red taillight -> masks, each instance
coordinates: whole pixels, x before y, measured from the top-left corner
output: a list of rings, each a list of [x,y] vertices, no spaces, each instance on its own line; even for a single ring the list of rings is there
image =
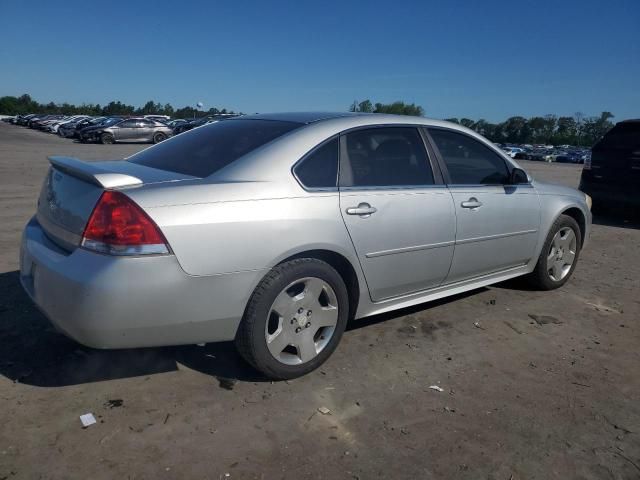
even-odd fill
[[[131,255],[168,253],[167,242],[160,230],[150,217],[136,204],[128,197],[122,193],[115,191],[104,191],[98,201],[88,221],[83,234],[82,247],[106,253],[118,255]]]

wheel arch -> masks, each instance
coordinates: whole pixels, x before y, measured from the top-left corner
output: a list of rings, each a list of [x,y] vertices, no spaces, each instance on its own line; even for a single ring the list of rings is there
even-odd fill
[[[299,252],[288,257],[278,262],[278,265],[295,259],[306,258],[314,258],[325,262],[331,266],[337,271],[344,281],[349,295],[349,321],[355,317],[360,300],[360,282],[356,270],[350,261],[343,255],[334,251],[325,249],[312,249]]]
[[[584,214],[580,208],[574,206],[567,208],[560,213],[560,215],[566,215],[572,218],[577,222],[580,229],[581,237],[581,245],[584,243],[586,235],[586,218]]]

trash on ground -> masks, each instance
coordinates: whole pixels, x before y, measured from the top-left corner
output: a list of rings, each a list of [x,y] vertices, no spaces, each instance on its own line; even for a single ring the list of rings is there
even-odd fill
[[[122,399],[111,399],[104,403],[104,407],[107,408],[113,409],[114,408],[122,407],[124,403]]]
[[[87,427],[97,423],[96,419],[92,413],[88,413],[80,416],[80,420],[83,426],[83,428],[87,428]]]
[[[479,322],[474,322],[474,327],[484,330],[485,330],[485,328],[481,326]]]
[[[428,388],[439,392],[443,392],[444,390],[444,389],[436,385],[432,385]]]
[[[330,409],[327,409],[329,408],[322,406],[324,407],[319,407],[318,410],[321,414],[326,415],[331,413]]]

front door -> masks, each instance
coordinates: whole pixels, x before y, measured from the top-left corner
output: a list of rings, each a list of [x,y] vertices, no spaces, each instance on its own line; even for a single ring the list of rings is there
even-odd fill
[[[435,287],[445,279],[452,260],[455,235],[455,215],[451,196],[440,180],[436,180],[419,129],[411,127],[387,127],[359,129],[342,135],[340,141],[340,209],[363,269],[372,301],[378,301]]]
[[[451,283],[524,265],[533,257],[537,243],[540,220],[539,200],[535,190],[530,184],[510,185],[509,180],[511,167],[499,154],[483,143],[469,135],[447,129],[429,128],[430,136],[439,154],[455,207],[457,228],[454,257],[446,283]]]

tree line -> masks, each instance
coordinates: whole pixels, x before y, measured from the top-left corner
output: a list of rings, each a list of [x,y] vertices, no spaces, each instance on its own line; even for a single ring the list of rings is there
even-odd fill
[[[140,108],[117,101],[112,101],[105,105],[95,104],[87,104],[75,105],[67,103],[57,104],[53,102],[46,103],[40,103],[31,98],[27,93],[19,97],[9,96],[0,97],[0,114],[9,115],[15,115],[32,113],[51,114],[78,115],[82,114],[96,116],[125,115],[147,115],[154,114],[180,118],[187,118],[198,117],[210,114],[230,114],[234,112],[225,108],[220,109],[213,107],[206,111],[190,106],[175,109],[169,102],[163,105],[150,100]]]
[[[467,118],[449,118],[445,120],[460,124],[473,130],[494,142],[501,143],[534,144],[569,145],[590,147],[603,137],[615,124],[610,120],[615,116],[610,112],[605,111],[598,116],[587,117],[579,112],[571,116],[565,116],[547,115],[543,117],[538,116],[527,118],[520,116],[511,117],[500,123],[490,123],[483,119],[475,121]]]
[[[450,118],[444,119],[472,129],[496,143],[572,145],[579,146],[590,146],[597,142],[614,124],[610,121],[615,115],[606,111],[597,116],[588,117],[579,112],[571,116],[547,115],[543,117],[537,116],[526,118],[522,116],[513,116],[501,123],[492,123],[482,119],[476,121],[468,118]],[[117,101],[112,101],[105,105],[95,104],[87,104],[75,105],[67,103],[58,104],[51,102],[45,104],[35,101],[28,93],[19,97],[9,96],[0,97],[0,114],[11,115],[32,113],[73,115],[82,114],[97,116],[122,115],[144,115],[153,114],[166,115],[176,118],[190,118],[213,114],[226,114],[234,112],[225,108],[213,107],[206,111],[190,106],[175,109],[169,102],[163,105],[150,100],[140,108]],[[354,101],[349,108],[350,112],[384,113],[419,116],[424,116],[425,112],[422,106],[398,101],[389,104],[375,103],[368,100]]]
[[[537,116],[526,118],[522,116],[514,116],[500,123],[492,123],[482,119],[476,121],[468,118],[448,118],[444,120],[462,125],[475,131],[496,143],[571,145],[576,146],[592,146],[615,125],[610,121],[615,116],[610,112],[605,111],[598,116],[588,117],[579,112],[571,116],[565,116],[547,115],[543,117]],[[362,101],[354,101],[348,109],[352,112],[381,113],[388,113],[421,116],[425,115],[423,107],[398,101],[390,104],[372,103],[369,99]]]

